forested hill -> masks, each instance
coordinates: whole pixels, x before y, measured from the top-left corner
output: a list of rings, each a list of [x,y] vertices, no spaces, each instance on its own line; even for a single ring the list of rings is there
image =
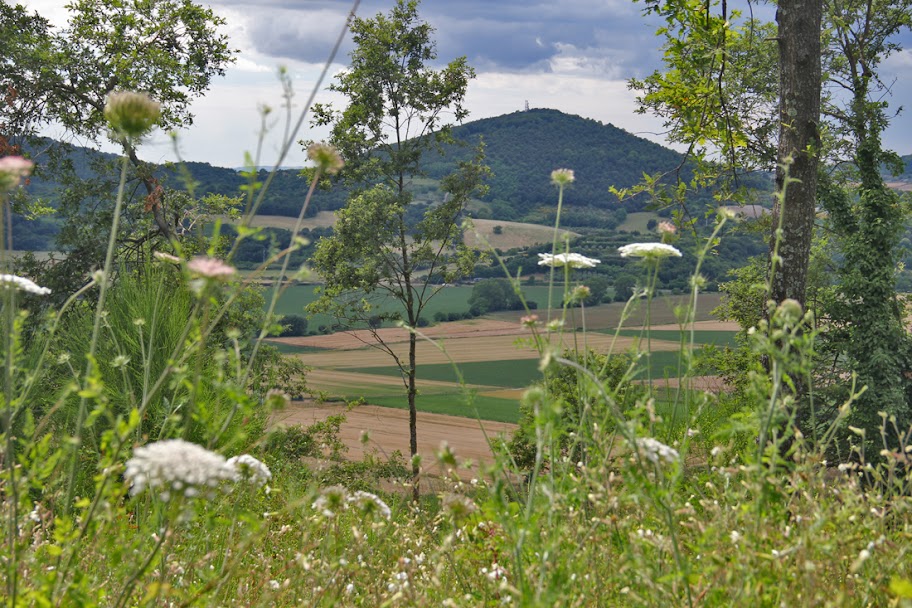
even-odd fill
[[[486,145],[487,161],[494,173],[486,199],[491,202],[495,216],[502,215],[503,207],[508,206],[523,216],[534,207],[555,202],[555,190],[549,179],[552,170],[558,168],[574,169],[576,180],[565,200],[572,205],[597,206],[617,201],[609,192],[610,186],[628,187],[640,182],[644,174],[674,170],[683,161],[680,154],[632,134],[612,125],[550,109],[534,109],[476,121],[454,128],[453,133],[457,139],[473,144],[482,137]],[[452,158],[470,154],[469,149],[454,152],[451,147],[444,159],[431,158],[428,170],[431,177],[439,178],[452,169]]]
[[[594,208],[616,205],[616,199],[608,192],[611,186],[628,187],[640,181],[644,173],[674,170],[681,162],[682,155],[611,125],[549,109],[535,109],[466,123],[454,129],[454,137],[471,145],[465,146],[449,146],[443,157],[429,151],[425,168],[431,178],[439,179],[453,170],[455,160],[470,157],[474,143],[483,138],[487,147],[487,161],[494,173],[488,194],[484,198],[494,219],[531,219],[534,209],[555,204],[555,189],[550,183],[550,172],[558,167],[575,170],[576,180],[566,198],[567,206]],[[298,170],[279,170],[266,195],[260,213],[267,215],[298,215],[308,185]],[[215,167],[206,163],[191,162],[184,165],[196,184],[196,195],[201,196],[210,193],[238,196],[247,179],[234,169]],[[335,187],[331,191],[318,193],[312,202],[310,212],[336,209],[344,205],[347,197],[343,188]],[[81,174],[89,170],[92,157],[113,161],[114,157],[75,147],[70,153]],[[173,167],[161,166],[155,172],[165,185],[181,189],[185,173]],[[35,180],[34,189],[53,204],[53,177],[46,174]],[[261,170],[258,177],[262,181],[266,179],[267,171]]]

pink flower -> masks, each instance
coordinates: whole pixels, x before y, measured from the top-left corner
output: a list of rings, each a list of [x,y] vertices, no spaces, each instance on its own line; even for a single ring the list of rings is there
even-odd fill
[[[20,156],[8,156],[0,159],[0,189],[7,190],[11,190],[19,185],[22,178],[30,175],[34,166],[33,162]]]
[[[526,315],[521,317],[520,321],[522,325],[530,328],[536,326],[538,323],[539,319],[538,315],[535,314]]]
[[[674,224],[667,221],[663,221],[658,224],[657,229],[659,233],[666,234],[676,234],[676,228]]]
[[[236,274],[236,269],[219,259],[206,257],[195,257],[187,264],[187,268],[194,274],[204,278],[219,280],[227,280]]]

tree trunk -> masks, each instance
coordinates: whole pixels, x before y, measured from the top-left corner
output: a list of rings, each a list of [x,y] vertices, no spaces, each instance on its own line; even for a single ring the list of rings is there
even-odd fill
[[[413,500],[417,502],[419,498],[419,478],[420,468],[415,458],[418,452],[417,441],[416,376],[417,371],[416,366],[416,356],[417,336],[412,332],[410,332],[409,339],[409,362],[408,385],[409,421],[410,441],[410,451],[412,459],[413,493]]]
[[[821,102],[821,40],[822,0],[780,0],[777,12],[780,77],[780,129],[778,159],[782,166],[791,157],[791,164],[785,169],[781,166],[777,169],[776,179],[777,191],[785,189],[783,197],[777,200],[773,213],[773,231],[770,248],[772,253],[776,251],[778,241],[778,260],[772,259],[771,299],[777,303],[789,298],[805,304],[808,266],[815,214],[819,140],[818,128]],[[782,235],[776,236],[781,219]]]

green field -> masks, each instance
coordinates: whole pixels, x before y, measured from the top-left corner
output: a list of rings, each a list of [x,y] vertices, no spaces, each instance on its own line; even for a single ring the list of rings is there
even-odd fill
[[[519,419],[519,403],[515,400],[492,397],[481,395],[475,395],[471,405],[467,404],[466,395],[459,393],[447,394],[419,394],[417,401],[417,407],[419,411],[501,422],[517,423]],[[402,409],[408,409],[406,397],[402,396],[373,397],[369,400],[372,405]]]
[[[519,359],[490,362],[476,362],[460,363],[458,367],[465,383],[471,385],[496,386],[508,388],[523,388],[542,378],[538,369],[539,359]],[[442,364],[418,365],[418,377],[425,380],[452,382],[459,382],[458,378],[452,364]],[[353,369],[346,371],[356,371],[361,373],[388,376],[400,376],[399,368],[394,366],[384,366]]]
[[[458,367],[465,383],[471,385],[493,386],[507,388],[524,388],[541,379],[542,375],[538,369],[539,359],[498,360],[496,361],[460,363]],[[637,363],[637,378],[645,378],[648,365],[654,379],[665,377],[676,377],[678,373],[679,355],[678,351],[656,351],[650,356],[642,356]],[[418,366],[418,378],[426,380],[453,382],[458,382],[458,378],[451,364],[432,364]],[[360,373],[396,377],[400,376],[400,369],[394,365],[380,367],[353,368],[345,370]]]
[[[468,301],[471,295],[473,287],[469,285],[440,287],[437,293],[429,302],[421,316],[432,322],[436,312],[451,313],[463,313],[469,310]],[[296,314],[305,315],[304,307],[318,298],[315,293],[316,285],[295,285],[288,288],[280,297],[276,306],[276,313],[281,315]],[[522,287],[527,300],[535,301],[539,306],[546,307],[548,299],[548,287],[536,285]],[[321,314],[310,317],[309,330],[314,331],[322,325],[332,325],[336,320],[328,315]],[[387,312],[401,309],[397,302],[390,301],[378,308],[382,311]],[[563,286],[556,286],[553,297],[559,303],[563,293]],[[264,295],[269,299],[271,292],[267,291]]]
[[[651,212],[633,212],[628,214],[625,221],[618,226],[618,230],[623,230],[629,232],[637,231],[641,233],[646,233],[650,232],[646,227],[649,220],[652,219],[660,220],[659,216],[655,213]]]
[[[694,344],[710,344],[720,346],[735,346],[734,338],[737,332],[718,330],[695,330],[693,333]],[[680,342],[682,338],[682,333],[678,330],[652,330],[650,333],[653,339]],[[620,336],[635,337],[641,336],[645,339],[645,331],[638,329],[623,329],[618,332]],[[683,331],[683,338],[686,344],[690,341],[690,331]],[[614,333],[614,330],[606,329],[601,329],[598,333]]]

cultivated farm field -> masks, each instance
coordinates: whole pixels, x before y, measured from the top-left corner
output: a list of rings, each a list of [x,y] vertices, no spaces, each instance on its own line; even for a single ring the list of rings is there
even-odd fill
[[[477,319],[440,324],[421,329],[418,350],[419,410],[514,423],[518,418],[518,400],[524,388],[540,379],[539,354],[532,346],[530,330],[520,323],[521,312],[501,312]],[[369,331],[360,330],[326,335],[274,339],[287,352],[299,351],[296,356],[309,367],[308,385],[330,399],[364,399],[369,403],[404,408],[404,387],[401,374],[388,353],[377,348]],[[624,329],[615,332],[624,305],[615,303],[585,309],[587,332],[552,334],[551,343],[566,349],[592,349],[598,352],[626,353],[645,350],[645,336],[637,325],[642,313],[634,312]],[[677,325],[668,324],[680,299],[670,298],[655,302],[651,317],[657,321],[651,343],[652,355],[642,362],[651,365],[653,378],[675,376],[681,335]],[[718,296],[710,293],[699,306],[694,338],[697,344],[728,343],[737,328],[731,324],[707,319],[710,310],[718,304]],[[391,327],[377,331],[403,361],[407,354],[408,330]],[[581,323],[583,314],[577,308],[567,324]],[[474,407],[465,407],[466,393],[474,394]],[[547,318],[547,311],[535,311],[541,319]]]

